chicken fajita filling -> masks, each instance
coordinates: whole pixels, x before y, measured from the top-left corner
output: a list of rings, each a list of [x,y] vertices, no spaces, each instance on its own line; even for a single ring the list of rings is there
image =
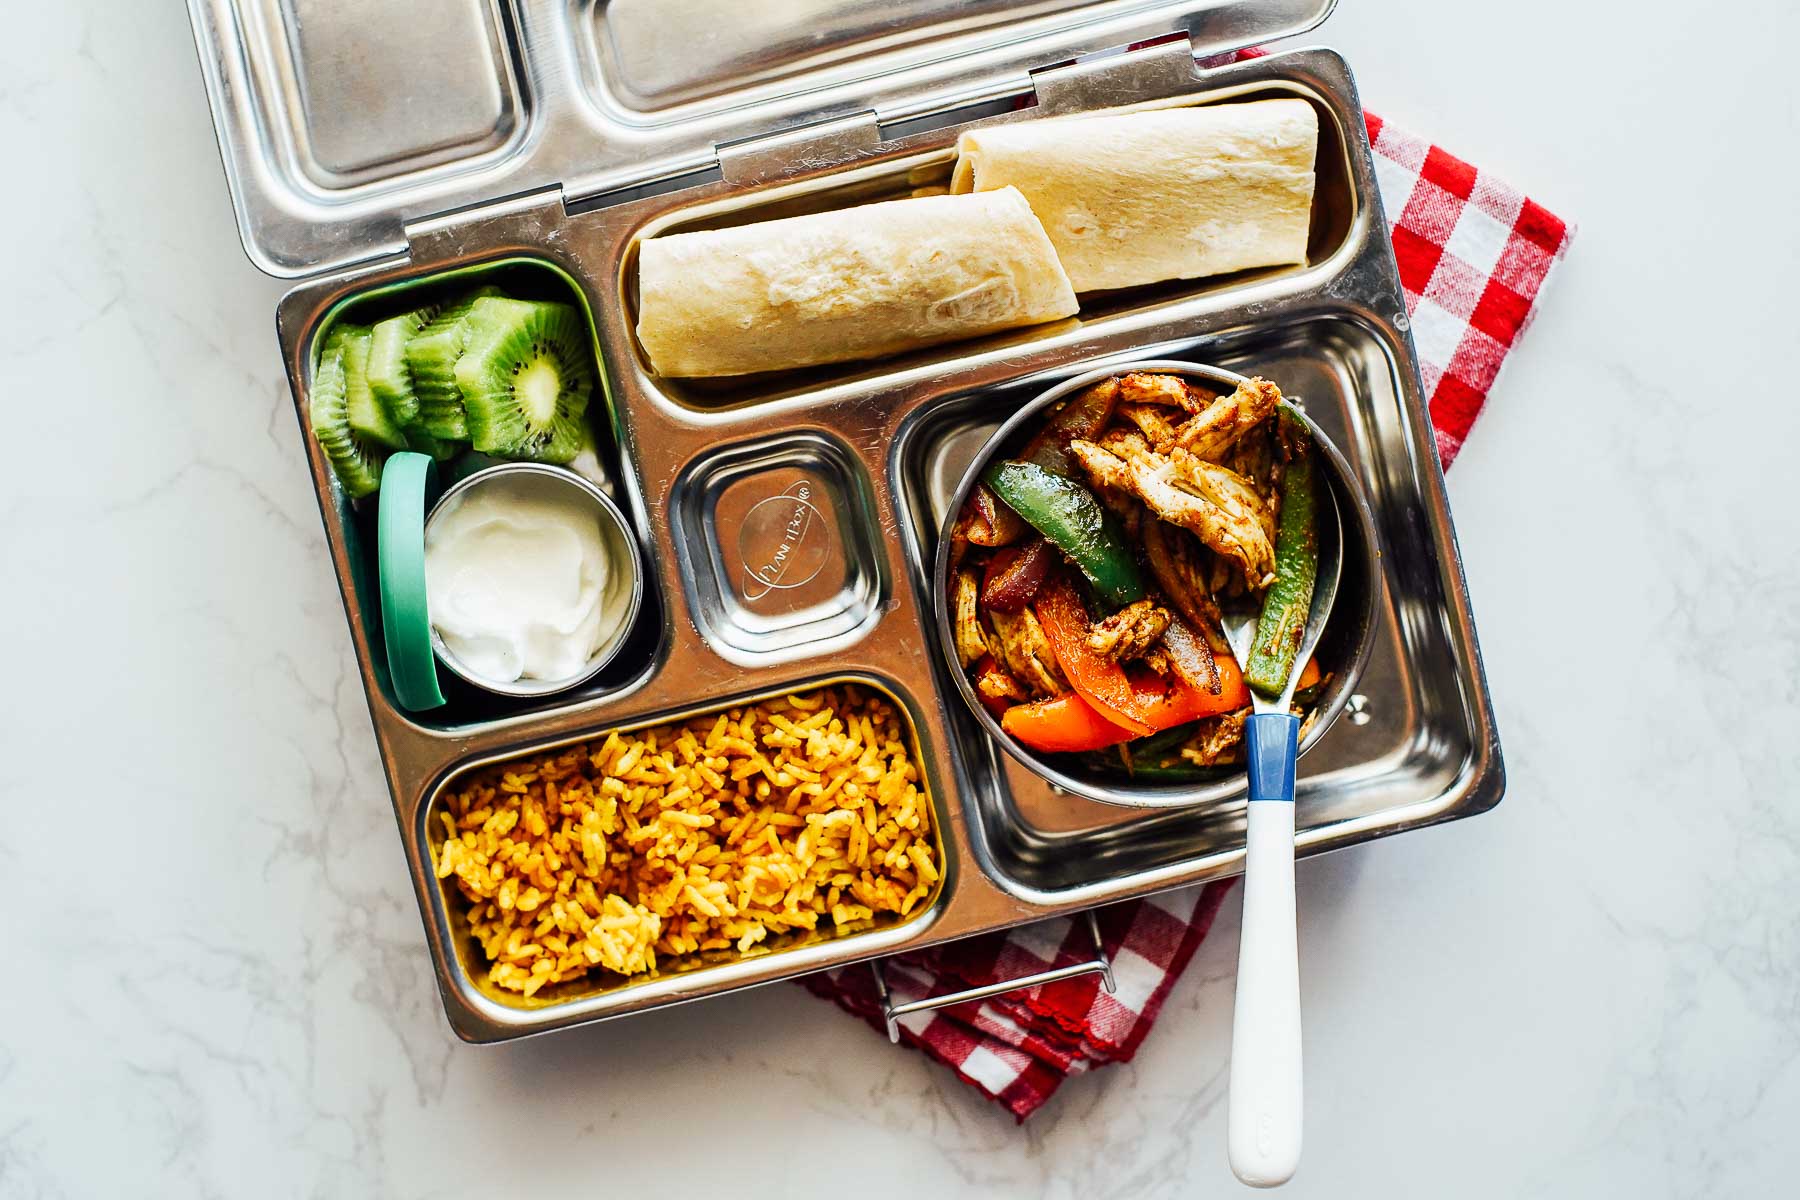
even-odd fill
[[[978,696],[1007,734],[1039,753],[1080,755],[1108,771],[1167,782],[1205,778],[1215,768],[1241,761],[1244,720],[1252,707],[1245,678],[1222,633],[1221,607],[1255,605],[1267,597],[1293,549],[1277,537],[1285,495],[1315,485],[1310,434],[1272,382],[1251,378],[1224,396],[1176,374],[1134,372],[1102,380],[1067,398],[1017,454],[988,468],[952,527],[950,595],[956,653]],[[1304,717],[1324,684],[1317,666],[1303,664],[1293,704]],[[1251,663],[1251,673],[1292,670],[1292,652],[1285,662]]]

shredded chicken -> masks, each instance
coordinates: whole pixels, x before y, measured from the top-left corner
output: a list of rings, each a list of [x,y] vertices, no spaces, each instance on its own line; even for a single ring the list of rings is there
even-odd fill
[[[1234,760],[1242,742],[1245,722],[1252,711],[1247,708],[1205,720],[1195,736],[1179,753],[1183,759],[1198,766],[1213,766]]]
[[[1119,520],[1127,536],[1135,540],[1142,525],[1155,522],[1144,522],[1145,508],[1141,501],[1127,488],[1115,488],[1096,485],[1092,489],[1101,501]]]
[[[1186,382],[1181,376],[1134,372],[1120,378],[1119,400],[1121,404],[1158,405],[1185,409],[1188,400]]]
[[[1187,532],[1165,528],[1162,522],[1152,521],[1144,525],[1143,542],[1151,571],[1159,586],[1188,624],[1201,634],[1215,655],[1230,653],[1223,634],[1221,614],[1213,597],[1201,560],[1202,549]]]
[[[991,610],[986,614],[991,624],[996,657],[1021,684],[1040,695],[1058,695],[1068,690],[1046,636],[1031,607],[1027,606],[1017,613],[1009,614]]]
[[[1261,499],[1267,518],[1266,528],[1272,540],[1278,520],[1280,507],[1281,462],[1275,452],[1274,438],[1265,430],[1258,430],[1240,440],[1222,461],[1225,467],[1248,482]]]
[[[1117,411],[1119,416],[1137,426],[1153,449],[1165,454],[1175,443],[1181,427],[1171,420],[1167,409],[1156,405],[1121,405]]]
[[[1226,467],[1256,484],[1266,494],[1274,493],[1280,477],[1273,439],[1266,430],[1257,430],[1237,441],[1228,453],[1219,460]]]
[[[1218,462],[1238,440],[1273,414],[1282,397],[1277,385],[1257,377],[1242,384],[1229,396],[1216,400],[1197,416],[1183,425],[1177,439],[1177,446],[1203,459]]]
[[[1262,523],[1266,508],[1250,487],[1221,466],[1205,463],[1178,449],[1168,456],[1156,454],[1138,432],[1118,431],[1106,435],[1104,446],[1077,438],[1069,448],[1098,487],[1131,490],[1161,519],[1196,533],[1210,548],[1238,564],[1252,588],[1262,587],[1274,571],[1274,546]]]
[[[980,621],[978,608],[979,584],[974,571],[958,571],[955,581],[954,608],[954,633],[957,652],[963,666],[968,668],[990,652]]]
[[[976,681],[976,689],[983,697],[1017,703],[1027,701],[1031,696],[1010,673],[998,666],[991,666],[986,670],[981,672]]]
[[[1186,391],[1186,398],[1183,405],[1186,411],[1193,415],[1201,414],[1219,399],[1219,392],[1203,387],[1190,380],[1184,380]]]
[[[1269,549],[1268,574],[1273,573],[1273,546],[1276,534],[1275,514],[1263,496],[1250,482],[1224,466],[1205,461],[1177,447],[1169,456],[1181,485],[1208,499],[1240,526],[1239,537],[1248,538],[1248,523],[1254,522]],[[1273,580],[1255,575],[1252,563],[1246,562],[1246,576],[1252,587],[1260,587]]]
[[[1218,399],[1218,393],[1196,384],[1182,376],[1145,372],[1135,372],[1121,377],[1118,398],[1121,403],[1154,405],[1181,409],[1190,414],[1201,414]]]
[[[1088,647],[1095,652],[1121,662],[1130,661],[1141,657],[1161,639],[1171,620],[1170,612],[1150,599],[1142,599],[1131,604],[1094,625],[1087,640]]]

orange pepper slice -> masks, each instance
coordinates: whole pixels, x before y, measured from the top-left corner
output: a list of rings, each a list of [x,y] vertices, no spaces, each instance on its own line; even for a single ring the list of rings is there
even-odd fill
[[[1139,707],[1147,721],[1159,730],[1207,717],[1232,712],[1250,706],[1251,700],[1239,666],[1231,656],[1221,655],[1215,658],[1220,686],[1218,695],[1206,689],[1194,687],[1172,676],[1166,679],[1146,670],[1131,677]]]
[[[1126,673],[1116,661],[1091,649],[1086,642],[1092,628],[1085,607],[1066,576],[1059,574],[1045,581],[1033,606],[1059,666],[1076,693],[1108,720],[1142,737],[1155,730]]]
[[[1143,735],[1115,723],[1076,692],[1007,708],[1001,718],[1003,730],[1025,745],[1042,752],[1055,753],[1089,751],[1130,742]],[[1220,694],[1193,687],[1176,679],[1167,681],[1149,672],[1129,677],[1137,701],[1147,713],[1155,731],[1244,708],[1251,702],[1238,665],[1230,657],[1217,658],[1221,685]]]
[[[1014,706],[1006,710],[1001,723],[1005,732],[1027,746],[1045,753],[1074,752],[1094,750],[1131,741],[1139,735],[1108,720],[1076,693],[1068,694]]]

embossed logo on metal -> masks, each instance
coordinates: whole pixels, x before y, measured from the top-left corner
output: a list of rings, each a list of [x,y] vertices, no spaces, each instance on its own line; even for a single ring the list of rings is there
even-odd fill
[[[745,576],[743,597],[751,602],[777,590],[799,589],[818,575],[830,557],[832,546],[831,528],[814,504],[815,486],[802,480],[779,494],[757,502],[745,515],[738,534],[738,549]]]

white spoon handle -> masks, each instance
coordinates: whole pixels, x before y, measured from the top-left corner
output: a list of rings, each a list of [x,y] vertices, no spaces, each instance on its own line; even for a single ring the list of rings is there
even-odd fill
[[[1289,800],[1254,800],[1248,805],[1247,854],[1229,1086],[1229,1159],[1236,1177],[1250,1186],[1271,1187],[1285,1183],[1295,1172],[1300,1155],[1302,1126],[1301,1019],[1298,976],[1294,868],[1294,804]]]

